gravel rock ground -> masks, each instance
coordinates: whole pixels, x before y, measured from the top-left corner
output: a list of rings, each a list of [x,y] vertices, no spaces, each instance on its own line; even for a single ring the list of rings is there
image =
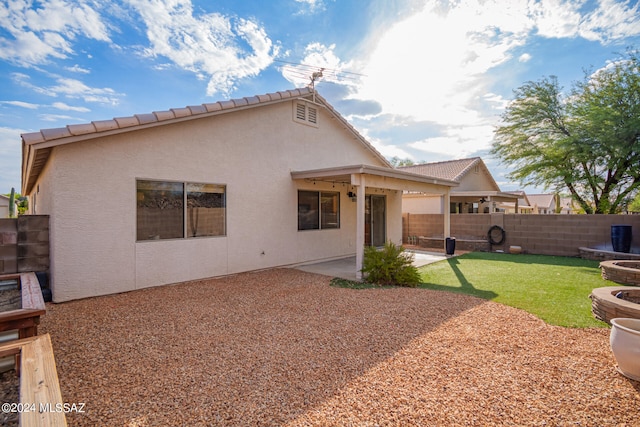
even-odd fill
[[[213,425],[236,426],[406,426],[571,425],[590,426],[640,426],[640,384],[618,375],[608,344],[609,329],[572,329],[550,326],[526,312],[468,296],[409,288],[354,290],[329,287],[329,277],[287,269],[276,269],[216,279],[161,287],[49,306],[39,331],[51,333],[64,402],[86,404],[84,413],[67,414],[69,426],[208,426]]]

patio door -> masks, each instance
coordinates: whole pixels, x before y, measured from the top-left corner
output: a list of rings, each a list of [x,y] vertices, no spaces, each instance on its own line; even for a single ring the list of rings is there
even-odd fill
[[[365,201],[365,245],[370,246],[384,246],[386,239],[386,197],[379,195],[367,195]]]

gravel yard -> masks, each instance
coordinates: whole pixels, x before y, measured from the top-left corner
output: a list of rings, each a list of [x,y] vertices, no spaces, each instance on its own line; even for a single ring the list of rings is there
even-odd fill
[[[329,277],[288,269],[277,269],[223,278],[155,288],[48,306],[39,331],[51,334],[64,402],[86,404],[84,413],[67,415],[69,426],[246,426],[334,426],[574,425],[587,426],[640,425],[640,384],[618,374],[608,346],[609,329],[572,329],[550,326],[526,312],[476,298],[445,292],[405,288],[356,290],[329,287]]]

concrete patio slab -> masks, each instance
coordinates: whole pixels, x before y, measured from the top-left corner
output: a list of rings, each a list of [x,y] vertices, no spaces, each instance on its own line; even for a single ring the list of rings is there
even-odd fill
[[[325,275],[333,277],[337,277],[349,280],[356,280],[356,260],[355,256],[351,256],[343,258],[320,262],[306,264],[295,266],[296,269],[307,272]],[[418,251],[413,250],[409,251],[414,254],[413,266],[419,267],[436,262],[444,260],[451,257],[442,253]]]

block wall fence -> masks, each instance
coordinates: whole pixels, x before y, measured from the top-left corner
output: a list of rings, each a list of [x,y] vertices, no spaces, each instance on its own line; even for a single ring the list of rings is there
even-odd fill
[[[27,215],[16,218],[0,218],[0,274],[10,274],[26,272],[47,272],[49,268],[49,215]]]
[[[479,250],[489,250],[488,231],[495,224],[505,229],[505,241],[500,245],[495,245],[490,249],[508,251],[510,246],[521,246],[523,253],[566,256],[580,256],[579,247],[592,248],[607,244],[611,251],[611,225],[632,225],[632,246],[637,253],[640,246],[640,215],[564,215],[560,214],[538,215],[492,213],[494,214],[451,214],[451,237],[456,237],[456,249]],[[420,246],[431,248],[443,248],[444,215],[440,214],[415,214],[403,213],[403,243],[410,243],[409,236],[418,236]]]

